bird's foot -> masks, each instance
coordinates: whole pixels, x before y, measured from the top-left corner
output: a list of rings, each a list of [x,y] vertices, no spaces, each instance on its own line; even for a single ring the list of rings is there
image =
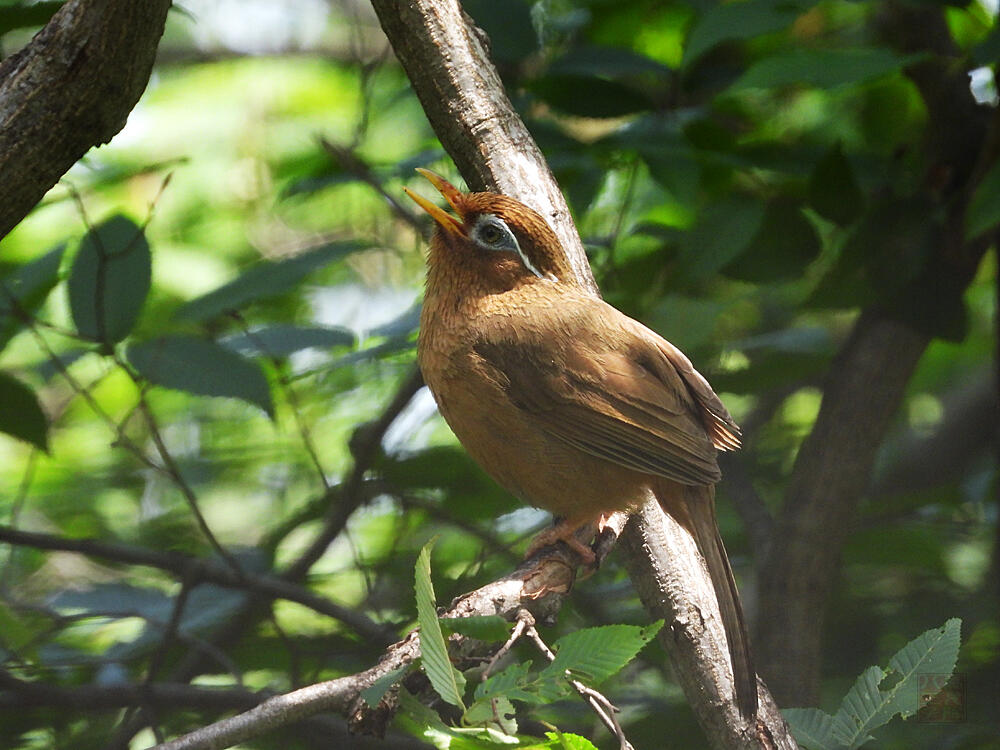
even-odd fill
[[[549,546],[561,541],[567,545],[580,556],[585,565],[594,565],[596,557],[592,549],[575,536],[575,532],[585,524],[565,520],[536,536],[529,545],[525,558],[530,557],[544,547]]]

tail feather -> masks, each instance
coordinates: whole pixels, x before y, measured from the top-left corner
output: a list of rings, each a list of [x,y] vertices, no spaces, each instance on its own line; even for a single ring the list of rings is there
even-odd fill
[[[687,486],[682,488],[684,502],[679,514],[664,502],[665,496],[660,495],[662,508],[684,525],[693,536],[708,568],[719,607],[733,670],[737,705],[742,716],[750,721],[757,715],[758,701],[756,675],[743,611],[736,583],[716,521],[714,486],[696,487]]]

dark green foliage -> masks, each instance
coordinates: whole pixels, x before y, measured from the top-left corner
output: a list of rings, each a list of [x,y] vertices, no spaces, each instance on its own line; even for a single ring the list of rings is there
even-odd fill
[[[151,258],[150,249],[142,229],[125,216],[117,215],[88,231],[82,240],[71,267],[68,283],[69,302],[76,329],[81,337],[107,345],[119,342],[131,332],[148,295],[151,282]]]

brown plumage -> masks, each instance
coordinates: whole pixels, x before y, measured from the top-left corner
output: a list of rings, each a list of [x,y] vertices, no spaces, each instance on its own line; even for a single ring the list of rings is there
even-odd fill
[[[539,214],[512,198],[492,193],[463,194],[437,175],[420,169],[449,202],[457,218],[414,193],[406,191],[438,224],[430,249],[418,351],[420,367],[445,419],[473,458],[502,485],[525,502],[548,510],[565,520],[539,538],[533,548],[562,538],[591,560],[593,554],[571,536],[575,530],[611,512],[635,508],[653,491],[663,509],[692,534],[707,564],[719,604],[734,671],[738,706],[745,717],[753,718],[757,707],[756,679],[736,585],[715,520],[714,485],[721,478],[715,451],[739,448],[739,430],[715,392],[681,352],[657,334],[581,288],[575,279],[553,231]]]

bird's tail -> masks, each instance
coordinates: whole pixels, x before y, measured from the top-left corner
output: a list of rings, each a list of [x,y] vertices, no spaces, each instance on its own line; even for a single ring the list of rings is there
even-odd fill
[[[672,485],[670,493],[657,493],[662,507],[691,533],[707,565],[719,607],[733,670],[737,705],[742,716],[750,721],[756,716],[758,705],[756,674],[751,652],[743,610],[735,580],[716,521],[714,486],[686,486]]]

